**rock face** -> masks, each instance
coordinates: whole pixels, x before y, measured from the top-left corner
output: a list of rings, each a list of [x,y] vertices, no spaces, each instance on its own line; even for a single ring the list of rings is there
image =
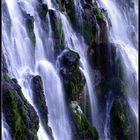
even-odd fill
[[[46,4],[38,4],[37,10],[39,15],[42,20],[45,20],[46,15],[48,11],[48,8]]]
[[[102,80],[106,79],[106,80],[112,76],[112,74],[116,73],[114,71],[116,52],[116,49],[115,44],[106,42],[98,43],[94,42],[91,47],[89,47],[87,54],[88,55],[88,59],[90,64],[93,69],[96,69],[100,71],[102,75]]]
[[[33,44],[35,45],[36,41],[36,38],[34,32],[34,17],[29,14],[26,14],[25,18],[25,22],[28,35]]]
[[[61,20],[55,15],[57,14],[56,11],[52,10],[50,10],[48,11],[50,16],[52,29],[53,31],[54,46],[54,55],[57,56],[61,53],[65,46],[65,41],[64,43],[65,38],[63,30]]]
[[[83,90],[85,83],[85,79],[82,73],[79,68],[80,58],[79,54],[69,49],[66,49],[62,54],[60,58],[60,74],[62,77],[63,82],[65,90],[67,95],[66,95],[69,100],[73,100],[77,99],[78,100],[80,94]]]
[[[78,137],[77,139],[82,140],[80,139],[93,140],[99,140],[99,136],[98,132],[95,127],[91,125],[87,118],[83,113],[80,107],[81,106],[79,106],[77,101],[72,101],[71,104],[72,111],[73,113],[75,124],[77,129]]]
[[[9,126],[11,131],[11,135],[13,140],[30,140],[35,139],[33,140],[38,140],[37,136],[37,132],[39,128],[39,119],[34,109],[28,102],[25,98],[22,92],[21,88],[18,84],[16,79],[13,79],[13,80],[7,75],[5,75],[3,80],[2,83],[2,108],[6,121]]]
[[[33,100],[35,105],[38,110],[42,123],[46,131],[50,136],[50,139],[53,139],[52,134],[51,128],[48,126],[48,109],[46,105],[46,102],[44,94],[43,86],[43,82],[40,76],[38,75],[34,77],[33,77],[31,81],[32,88],[33,94]]]
[[[77,24],[75,11],[74,0],[56,0],[56,1],[58,4],[61,11],[66,13],[68,16],[68,17],[72,24],[74,28],[78,26]]]
[[[99,71],[101,75],[101,79],[99,83],[96,86],[96,91],[98,100],[100,105],[99,108],[100,112],[103,112],[108,101],[107,100],[110,95],[113,102],[111,107],[110,116],[110,127],[112,138],[112,140],[121,140],[125,139],[127,140],[134,139],[138,139],[137,136],[138,136],[136,130],[137,132],[136,124],[133,114],[129,105],[127,97],[128,97],[132,87],[128,81],[129,81],[129,77],[124,63],[121,55],[118,51],[117,46],[117,44],[107,43],[94,43],[88,51],[88,55],[89,61],[93,69],[95,69]]]
[[[136,120],[132,118],[130,114],[130,108],[128,103],[126,99],[122,98],[116,98],[113,103],[113,105],[111,111],[111,123],[110,121],[111,128],[112,140],[130,140],[134,139],[136,140],[138,139],[138,135],[136,131],[137,129],[135,125],[137,123],[133,120]],[[131,125],[132,124],[134,125]]]
[[[80,70],[79,68],[80,62],[80,58],[79,54],[69,49],[65,49],[60,56],[59,60],[60,70],[60,75],[61,75],[64,86],[64,87],[68,101],[71,103],[70,108],[70,110],[72,114],[74,123],[74,127],[76,130],[74,129],[73,135],[74,133],[77,140],[79,140],[84,139],[82,138],[89,140],[97,140],[99,139],[99,135],[95,127],[92,126],[88,120],[86,116],[81,109],[81,108],[79,105],[83,106],[84,102],[82,99],[85,96],[83,91],[85,84],[85,78],[83,74]]]

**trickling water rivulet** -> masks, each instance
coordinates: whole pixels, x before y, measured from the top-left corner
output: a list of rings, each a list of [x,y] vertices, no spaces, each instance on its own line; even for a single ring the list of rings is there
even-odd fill
[[[2,140],[22,140],[24,139],[43,140],[110,140],[114,139],[119,140],[138,140],[138,1],[134,0],[127,2],[124,0],[117,1],[117,0],[52,0],[2,0],[2,7],[2,73],[3,79],[2,83],[3,91],[2,95],[3,99]]]

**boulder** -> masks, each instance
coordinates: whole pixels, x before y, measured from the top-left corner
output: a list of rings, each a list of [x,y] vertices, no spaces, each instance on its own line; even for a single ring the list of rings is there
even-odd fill
[[[45,98],[44,93],[43,86],[43,82],[40,76],[38,75],[36,76],[35,76],[31,79],[31,83],[33,95],[33,100],[35,105],[38,110],[40,117],[42,123],[47,133],[49,134],[51,140],[52,138],[53,140],[51,128],[48,126],[48,109],[47,107]]]
[[[49,9],[50,20],[53,32],[54,46],[54,55],[57,56],[61,53],[65,46],[65,38],[62,25],[61,21],[58,17],[56,11],[55,11],[51,9],[50,11]]]
[[[69,100],[76,99],[78,100],[80,94],[82,94],[83,89],[85,85],[85,78],[83,74],[80,70],[79,68],[80,58],[79,54],[69,49],[66,49],[62,54],[60,58],[60,74],[62,78],[64,86],[64,88],[67,94],[67,97]]]
[[[32,140],[30,139],[38,140],[37,133],[37,132],[39,128],[39,119],[35,110],[34,109],[25,98],[21,90],[21,88],[18,84],[16,80],[12,80],[11,78],[7,76],[8,78],[4,79],[2,83],[2,99],[3,97],[2,104],[2,108],[7,124],[9,125],[12,139],[17,140]]]
[[[75,124],[77,129],[78,135],[80,138],[78,139],[84,139],[82,138],[89,140],[99,140],[99,134],[96,128],[93,126],[91,124],[88,120],[87,118],[83,113],[80,107],[76,101],[72,101],[71,104],[71,108],[73,113],[74,119]]]
[[[123,98],[116,98],[114,101],[112,106],[110,116],[111,114],[111,119],[110,123],[111,129],[112,139],[115,140],[131,140],[133,139],[138,140],[138,132],[135,132],[139,129],[137,129],[135,120],[131,115],[131,110],[128,103],[127,99]]]
[[[39,15],[42,20],[45,19],[46,15],[48,11],[48,6],[45,4],[38,4],[37,9]]]

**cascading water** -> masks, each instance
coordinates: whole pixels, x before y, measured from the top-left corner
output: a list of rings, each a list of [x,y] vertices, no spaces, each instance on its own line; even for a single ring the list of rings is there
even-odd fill
[[[125,67],[126,67],[129,76],[128,80],[130,81],[130,85],[131,89],[129,89],[130,95],[126,98],[128,98],[128,101],[134,115],[135,115],[137,123],[138,124],[138,79],[138,49],[137,51],[138,45],[138,36],[137,38],[138,32],[138,23],[137,19],[138,19],[137,11],[138,4],[137,0],[133,1],[134,2],[130,4],[134,6],[132,8],[127,2],[123,1],[119,2],[114,0],[114,1],[108,0],[110,1],[99,0],[99,5],[107,10],[109,17],[111,20],[112,27],[110,28],[109,37],[110,41],[116,43],[118,48],[118,51],[123,59]]]
[[[137,4],[137,0],[135,1],[134,5],[135,9],[132,10],[130,7],[130,11],[131,10],[134,12],[135,18],[134,16],[134,21],[132,21],[130,20],[131,12],[130,14],[129,11],[123,11],[119,9],[118,10],[117,3],[114,1],[108,1],[108,2],[100,0],[99,3],[102,5],[100,6],[104,8],[107,10],[112,23],[112,27],[110,33],[110,40],[115,43],[118,44],[120,52],[123,58],[124,63],[127,68],[129,75],[134,75],[135,78],[137,82],[136,83],[137,86],[138,78],[138,53],[137,49],[138,45],[137,41],[133,43],[130,37],[132,32],[127,30],[129,30],[129,28],[134,27],[135,36],[135,40],[137,40],[137,19],[138,17],[136,16],[137,14],[137,9],[136,11]],[[133,102],[137,103],[132,105],[130,100],[130,105],[132,108],[132,110],[135,110],[136,117],[138,118],[138,105],[137,98],[135,98]],[[137,96],[133,95],[129,97],[135,97]],[[134,26],[132,22],[136,21],[134,24]],[[136,92],[137,95],[138,97],[138,93]],[[133,82],[133,79],[129,79],[132,80]],[[125,15],[128,14],[128,16]],[[126,12],[127,12],[129,13],[125,13]],[[131,66],[131,70],[130,68]]]
[[[2,115],[2,139],[7,139],[11,140],[11,137],[8,131],[9,129],[9,128],[6,122],[5,123],[5,119]]]
[[[97,103],[96,99],[97,100],[94,92],[94,88],[89,75],[90,73],[88,64],[86,58],[86,54],[85,54],[87,47],[87,46],[84,41],[84,39],[80,36],[76,35],[76,34],[72,29],[70,24],[64,15],[60,14],[61,16],[62,21],[63,25],[64,32],[66,37],[66,43],[69,49],[70,48],[74,50],[79,53],[81,60],[81,64],[83,68],[82,70],[86,79],[87,83],[88,90],[89,94],[91,110],[91,114],[92,122],[97,128],[99,128],[98,124],[99,120],[96,120],[96,116],[98,116],[98,110]]]
[[[6,0],[1,1],[6,5],[7,9],[6,17],[3,14],[2,25],[2,43],[3,53],[5,57],[8,68],[8,72],[11,77],[15,77],[22,88],[23,94],[28,101],[35,109],[39,117],[39,129],[37,133],[39,140],[49,140],[50,138],[45,130],[41,121],[41,117],[38,110],[35,106],[33,99],[33,93],[31,89],[31,77],[37,75],[42,76],[46,105],[48,108],[48,125],[51,127],[54,140],[71,140],[75,139],[70,121],[71,121],[67,109],[67,105],[65,101],[65,93],[63,88],[62,81],[58,73],[59,70],[57,66],[59,59],[63,52],[55,59],[55,47],[54,49],[55,41],[53,32],[52,20],[49,13],[55,10],[55,16],[62,24],[62,29],[64,33],[64,37],[65,47],[77,52],[80,56],[80,70],[85,76],[89,99],[92,125],[96,127],[100,135],[100,140],[111,140],[110,121],[110,114],[114,98],[111,91],[107,92],[109,93],[106,100],[104,114],[105,122],[101,116],[100,118],[99,105],[97,98],[94,81],[91,71],[92,71],[88,61],[87,51],[89,46],[87,45],[84,37],[74,30],[72,25],[65,12],[60,12],[60,8],[57,4],[59,0],[44,0],[42,4],[47,4],[48,12],[45,18],[46,24],[43,23],[37,10],[38,5],[40,4],[41,0],[18,0],[20,1],[12,0],[10,1]],[[137,11],[138,7],[138,2],[135,0],[133,5],[130,9],[125,5],[123,0],[119,2],[114,0],[112,1],[98,0],[97,2],[99,7],[107,9],[108,16],[111,20],[111,27],[108,35],[109,37],[109,41],[116,44],[118,59],[121,55],[128,74],[128,82],[130,86],[129,93],[127,99],[138,124],[138,85],[138,42],[137,29],[138,15]],[[84,8],[83,5],[88,1],[84,0],[75,0],[74,2],[76,17],[81,30],[83,30],[84,26],[83,14],[86,7],[88,12],[90,6],[87,4]],[[35,45],[29,36],[25,22],[24,12],[25,12],[34,18],[34,26],[33,30],[35,37]],[[11,140],[9,128],[4,118],[3,118],[2,122],[3,133],[2,140]],[[101,30],[95,17],[96,26],[98,31],[95,37],[98,43],[100,43]],[[88,3],[95,3],[95,1],[91,1]],[[121,2],[122,7],[118,7]],[[135,91],[133,94],[133,88]]]
[[[69,126],[68,116],[67,115],[69,114],[66,114],[66,109],[64,99],[63,91],[60,79],[56,71],[52,65],[52,64],[46,61],[39,61],[37,65],[37,70],[43,78],[44,84],[45,82],[44,88],[45,86],[45,94],[48,105],[49,117],[49,123],[52,129],[53,133],[54,139],[58,140],[60,139],[65,140],[63,139],[71,140],[71,130]],[[63,129],[63,133],[62,131]]]
[[[42,81],[45,81],[45,91],[47,91],[50,96],[46,97],[47,102],[49,107],[50,115],[49,119],[49,123],[52,128],[52,130],[54,134],[54,138],[57,140],[57,139],[66,140],[64,139],[70,140],[71,138],[71,131],[67,117],[66,111],[63,94],[64,93],[61,86],[61,82],[59,78],[57,73],[51,65],[46,59],[45,48],[46,47],[43,43],[40,32],[44,33],[42,29],[40,24],[41,22],[38,17],[38,15],[34,7],[36,7],[36,2],[34,1],[18,1],[12,0],[11,2],[5,1],[8,8],[8,12],[10,13],[11,27],[11,31],[10,35],[7,34],[6,23],[3,23],[3,49],[4,55],[7,54],[6,60],[8,63],[8,68],[10,75],[16,77],[22,87],[24,95],[31,105],[35,106],[32,100],[32,94],[28,76],[37,74],[33,72],[36,70],[32,66],[39,63],[39,60],[43,60],[47,62],[42,65],[42,66],[45,69],[39,73],[43,76],[46,74]],[[30,49],[33,47],[28,37],[23,19],[21,12],[19,8],[19,3],[25,11],[29,12],[31,15],[35,17],[34,30],[34,31],[36,38],[35,55],[31,52],[34,50]],[[44,140],[49,139],[49,138],[44,130],[41,123],[40,124],[38,134],[39,139],[41,140],[46,139]],[[48,5],[51,6],[51,2],[47,1]],[[7,134],[3,139],[7,140]],[[51,28],[49,34],[50,36],[51,34]],[[49,64],[48,65],[44,67],[44,65],[45,64]],[[7,133],[8,135],[8,129],[6,129]],[[49,85],[46,84],[51,84],[51,88]],[[55,87],[56,85],[56,88],[53,87],[53,83]],[[52,79],[52,83],[51,80],[52,77],[55,77]],[[38,27],[40,27],[40,31],[39,29]],[[47,72],[49,72],[49,76],[48,74]],[[49,49],[46,50],[49,51]],[[62,115],[63,117],[60,116]]]

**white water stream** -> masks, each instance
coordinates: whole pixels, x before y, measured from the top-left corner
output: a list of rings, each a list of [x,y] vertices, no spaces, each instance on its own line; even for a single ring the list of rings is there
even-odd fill
[[[49,126],[52,128],[53,136],[55,140],[72,140],[72,132],[70,122],[68,117],[66,105],[65,101],[65,97],[60,78],[54,63],[50,62],[53,54],[53,46],[52,31],[49,17],[47,14],[46,18],[48,22],[49,32],[47,33],[43,30],[40,19],[36,10],[36,0],[10,0],[12,1],[5,0],[10,15],[11,23],[11,30],[10,35],[6,27],[6,23],[2,22],[2,44],[3,52],[7,62],[10,75],[16,78],[21,86],[25,97],[30,103],[30,104],[34,106],[32,99],[32,94],[30,84],[28,77],[31,75],[41,75],[44,85],[44,92],[46,100],[46,104],[48,107]],[[100,6],[106,9],[108,13],[111,20],[112,26],[109,36],[111,42],[118,44],[118,48],[131,79],[133,74],[136,80],[136,85],[138,82],[138,52],[137,50],[138,46],[137,41],[135,43],[130,39],[130,35],[128,31],[128,27],[133,26],[126,15],[125,19],[123,15],[121,10],[117,7],[117,3],[113,0],[98,0]],[[87,62],[87,46],[84,41],[83,37],[76,33],[73,29],[66,16],[58,11],[56,8],[56,2],[49,0],[42,1],[47,4],[49,9],[56,10],[57,16],[61,20],[65,36],[65,42],[67,47],[79,53],[80,57],[81,65],[80,69],[84,74],[86,81],[90,102],[92,120],[92,124],[101,132],[100,120],[98,110],[98,104],[95,93],[93,80],[90,76],[90,69]],[[18,3],[21,3],[26,12],[35,18],[34,25],[34,31],[36,38],[36,44],[34,49],[32,45],[28,36],[20,9]],[[128,98],[129,103],[138,121],[138,101],[133,94],[137,94],[137,98],[139,93],[133,93]],[[38,136],[39,140],[49,140],[49,138],[40,122],[39,127]],[[10,136],[6,125],[4,119],[2,122],[3,133],[2,140],[10,140]],[[105,135],[105,139],[100,138],[103,140],[108,140],[108,122],[109,116],[107,116],[105,122],[105,126],[104,131]],[[138,5],[136,0],[134,10],[136,17],[136,19],[138,15],[137,10]],[[109,103],[111,99],[110,98],[106,108],[107,112],[110,112],[111,103]],[[82,9],[81,5],[80,0],[74,2],[79,5],[76,10]],[[136,34],[136,40],[137,40],[137,28],[133,28]],[[79,14],[80,18],[83,15]],[[46,36],[46,39],[41,37]],[[136,22],[137,25],[137,19]]]

